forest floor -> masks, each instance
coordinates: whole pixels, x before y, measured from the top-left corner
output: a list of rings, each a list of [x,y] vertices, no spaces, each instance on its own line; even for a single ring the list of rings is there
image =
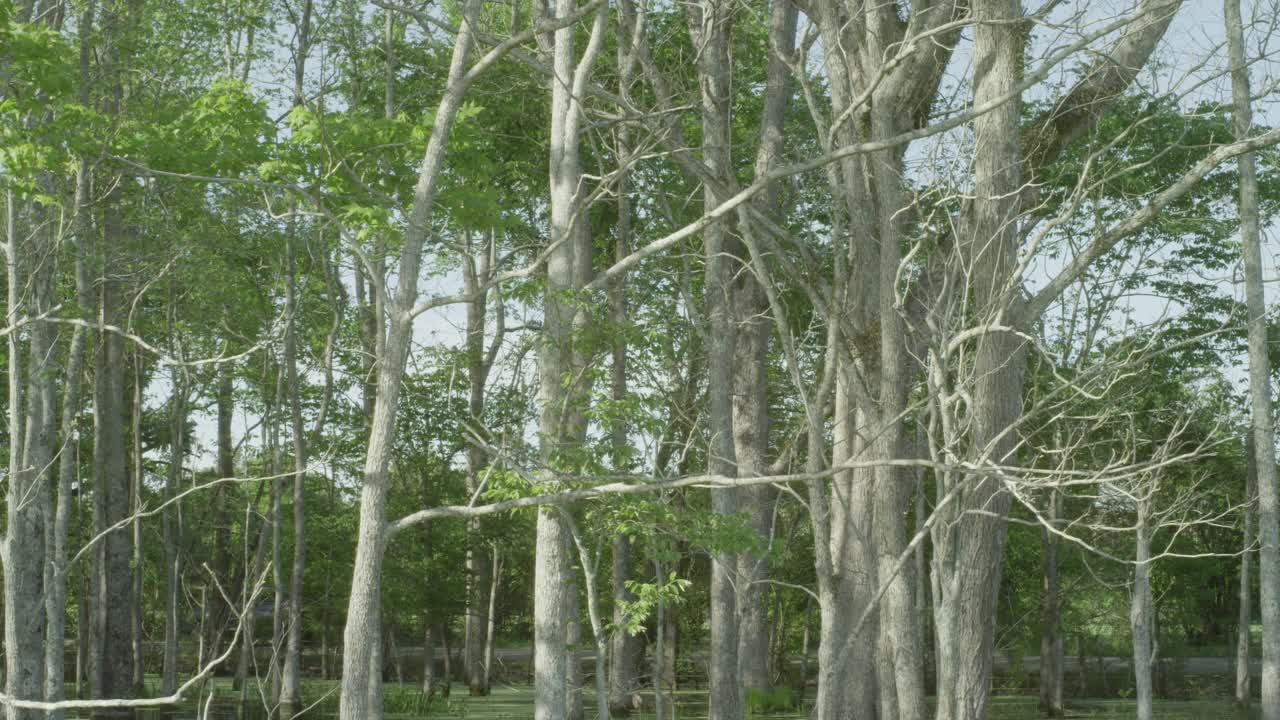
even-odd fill
[[[441,720],[530,720],[533,716],[533,689],[526,685],[507,685],[495,688],[491,696],[469,697],[464,686],[455,685],[453,694],[448,698],[438,697],[428,701],[415,684],[387,683],[385,707],[387,718],[437,718]],[[1156,700],[1155,716],[1164,720],[1252,720],[1259,716],[1256,709],[1247,713],[1237,710],[1229,699]],[[237,692],[231,689],[230,681],[220,679],[215,683],[214,697],[206,717],[210,720],[267,720],[268,716],[255,686],[250,688],[248,705],[240,706]],[[1135,716],[1135,706],[1132,700],[1069,700],[1067,717],[1097,720],[1127,720]],[[309,708],[300,716],[307,718],[334,718],[337,711],[337,682],[312,680],[303,685]],[[991,720],[1037,720],[1041,716],[1034,696],[1014,695],[992,697]],[[664,712],[665,720],[698,720],[707,717],[706,690],[683,690],[676,693],[676,713]],[[142,720],[193,720],[197,715],[195,702],[178,707],[140,713]],[[806,710],[799,709],[787,712],[750,714],[748,718],[783,720],[798,720],[809,717]],[[643,695],[644,708],[640,712],[629,716],[630,720],[653,720],[652,693]],[[584,694],[585,719],[595,719],[595,694],[589,691]]]

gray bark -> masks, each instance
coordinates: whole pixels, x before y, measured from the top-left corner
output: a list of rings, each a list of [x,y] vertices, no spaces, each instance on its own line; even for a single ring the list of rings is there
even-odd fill
[[[734,365],[733,422],[734,443],[738,475],[744,477],[768,474],[766,455],[769,429],[766,371],[771,326],[766,315],[767,305],[763,299],[763,292],[749,273],[743,273],[747,281],[736,288],[738,316]],[[745,689],[764,689],[770,685],[767,610],[763,596],[769,571],[767,547],[771,540],[776,490],[767,484],[740,489],[738,499],[762,548],[760,553],[744,552],[738,555],[736,608],[739,618],[738,659],[741,685]],[[775,6],[791,5],[785,2],[775,2]]]
[[[132,616],[134,603],[130,537],[122,528],[105,534],[101,544],[97,581],[93,601],[96,627],[95,642],[91,649],[96,658],[94,698],[131,698],[133,691],[132,667],[133,663]],[[95,425],[94,460],[96,472],[95,533],[102,533],[130,515],[130,477],[126,467],[123,428],[124,392],[124,363],[123,340],[116,332],[99,331],[95,361]],[[118,198],[108,199],[104,214],[104,277],[100,280],[99,320],[102,325],[119,326],[123,316],[121,282],[111,277],[111,269],[118,266],[109,249],[123,240],[124,230]],[[95,710],[95,715],[106,717],[132,716],[132,710],[114,709]]]
[[[444,697],[448,697],[451,692],[451,686],[454,679],[453,664],[452,666],[453,658],[449,630],[449,624],[442,622],[437,625],[437,630],[440,636],[443,647],[443,673],[442,677],[444,681],[442,692]]]
[[[182,558],[180,551],[182,518],[180,502],[162,510],[162,535],[164,543],[165,593],[165,614],[161,690],[163,694],[170,695],[176,690],[179,634],[179,598],[181,594]],[[182,467],[185,455],[184,438],[187,394],[185,368],[176,367],[171,369],[170,426],[170,452],[164,492],[167,501],[175,498],[180,491]],[[174,331],[176,308],[174,289],[170,285],[167,312],[167,329],[170,355],[179,356]],[[139,437],[135,437],[135,470],[134,507],[140,507],[141,482],[137,480],[136,465],[142,462]],[[135,418],[140,418],[142,398],[141,371],[136,373],[133,413]],[[139,651],[141,639],[135,629],[135,654]],[[135,557],[139,556],[141,549],[135,535]],[[135,426],[135,433],[140,433],[140,423]]]
[[[573,24],[554,31],[552,54],[550,168],[550,242],[553,247],[547,260],[542,341],[539,348],[539,423],[541,460],[552,482],[562,470],[572,467],[571,453],[580,448],[587,430],[583,404],[587,395],[586,374],[578,372],[586,363],[573,337],[591,322],[587,307],[566,297],[589,283],[592,271],[590,238],[578,192],[582,176],[579,134],[584,90],[602,42],[607,15],[603,6],[595,15],[591,37],[581,59],[575,63]],[[574,604],[568,529],[557,508],[543,508],[538,512],[534,592],[535,720],[565,720],[571,711],[568,661],[570,609]],[[557,0],[551,11],[556,19],[570,15],[576,7],[572,0]]]
[[[92,641],[90,651],[91,697],[96,698],[127,699],[134,695],[133,615],[139,598],[134,594],[135,572],[131,562],[132,541],[128,533],[121,528],[104,535],[95,549],[92,595]],[[124,435],[124,339],[117,333],[99,330],[97,334],[94,375],[94,530],[97,537],[130,515],[131,480],[126,463]],[[109,182],[112,189],[102,201],[103,232],[100,256],[98,319],[100,326],[121,326],[125,317],[121,263],[112,251],[127,242],[122,206],[125,184],[117,177]],[[122,115],[129,50],[119,40],[138,8],[133,1],[104,8],[102,33],[106,38],[103,66],[110,85],[102,106],[108,118]],[[102,708],[94,711],[96,717],[133,717],[132,709]]]
[[[921,720],[926,712],[923,679],[921,675],[919,618],[912,595],[912,565],[896,568],[898,558],[906,547],[905,518],[911,503],[909,475],[904,468],[884,466],[876,471],[873,527],[877,552],[877,584],[889,586],[879,604],[878,666],[884,672],[877,688],[883,717]],[[907,404],[906,339],[897,297],[897,277],[902,259],[904,213],[885,210],[909,206],[902,180],[903,158],[897,149],[874,154],[871,159],[879,208],[878,227],[880,237],[877,309],[880,339],[878,408],[871,410],[875,457],[895,459],[908,457],[903,418]],[[872,131],[885,137],[902,129],[898,111],[879,105],[871,112]]]
[[[677,673],[677,666],[680,656],[681,635],[679,628],[679,622],[680,616],[679,605],[673,604],[667,604],[663,616],[663,621],[657,629],[664,638],[662,657],[662,672],[660,679],[668,694],[668,706],[670,715],[674,715],[674,702],[675,694],[679,688]]]
[[[10,334],[8,342],[10,423],[9,440],[11,453],[6,502],[6,533],[3,540],[5,672],[6,693],[17,698],[39,700],[43,694],[45,609],[43,605],[45,522],[53,414],[51,377],[45,388],[41,376],[47,372],[49,333],[41,324],[31,330],[25,349],[16,332]],[[37,230],[29,241],[34,247],[18,242],[18,216],[31,217],[35,210],[20,207],[12,190],[6,192],[6,260],[9,326],[25,314],[38,314],[50,308],[49,281],[41,277],[49,272],[45,248],[41,247],[47,233]],[[12,720],[41,717],[39,712],[8,707],[6,716]],[[25,367],[21,359],[24,350],[29,351]]]
[[[218,474],[220,478],[234,477],[234,448],[232,443],[233,385],[232,367],[228,364],[219,368],[216,394],[217,452]],[[230,533],[231,521],[228,509],[227,491],[225,485],[219,485],[214,491],[211,499],[214,528],[214,540],[212,572],[221,582],[230,583]],[[221,643],[232,609],[224,600],[221,593],[213,593],[212,615],[209,631],[209,646],[212,657],[220,654]]]
[[[567,652],[567,625],[564,610],[569,601],[564,581],[569,562],[565,530],[562,519],[550,517],[558,514],[555,509],[539,510],[537,525],[535,570],[534,671],[535,701],[535,720],[565,720],[568,715],[569,698]]]
[[[487,241],[479,253],[475,252],[470,233],[466,237],[468,252],[463,259],[464,291],[473,297],[466,305],[466,339],[469,388],[469,429],[481,439],[486,439],[484,412],[485,408],[485,390],[493,356],[485,351],[486,317],[489,293],[485,284],[490,280],[491,263],[494,257],[494,234],[490,232]],[[489,590],[492,572],[488,551],[483,542],[481,521],[477,518],[468,520],[467,577],[468,585],[464,632],[464,662],[470,694],[475,697],[489,694],[489,687],[486,680],[485,651],[488,621],[486,610],[488,603],[485,593]],[[466,484],[468,496],[474,495],[479,490],[481,475],[489,461],[487,452],[480,442],[472,442],[467,449]],[[500,333],[491,350],[496,350],[501,341]]]
[[[295,252],[290,240],[287,252],[286,267],[286,312],[289,316],[284,348],[286,376],[288,383],[293,457],[292,516],[294,531],[294,544],[289,585],[289,604],[284,655],[281,668],[281,689],[279,701],[284,708],[295,709],[302,707],[301,674],[303,582],[306,557],[305,516],[305,487],[307,462],[296,354],[296,267]]]
[[[424,666],[423,685],[423,692],[429,697],[434,695],[436,682],[434,667],[433,625],[434,619],[429,601],[424,603],[423,613],[424,631],[423,662]],[[424,557],[431,557],[433,548],[432,523],[423,523],[422,534]],[[420,488],[422,505],[426,507],[430,506],[429,489],[429,476],[424,473],[421,478]],[[426,578],[424,597],[429,597],[431,580]]]
[[[282,510],[283,478],[276,476],[284,468],[279,444],[278,412],[283,400],[283,368],[276,365],[273,358],[269,368],[276,371],[274,380],[275,398],[266,400],[263,430],[265,435],[264,450],[267,457],[267,476],[272,478],[270,482],[269,519],[271,539],[272,609],[271,651],[268,670],[270,691],[269,702],[274,705],[279,703],[281,695],[281,666],[284,649],[284,611],[285,595],[288,590],[284,577],[281,527],[282,523]],[[270,388],[272,384],[263,383],[265,388]]]
[[[829,500],[817,486],[809,492],[816,511],[815,537],[825,538],[815,562],[819,582],[820,672],[815,710],[819,717],[921,717],[925,711],[922,681],[919,618],[913,599],[911,568],[897,569],[896,559],[906,547],[904,519],[911,497],[902,471],[887,466],[879,470],[840,473],[832,480]],[[902,422],[911,357],[907,354],[902,320],[895,299],[908,203],[902,180],[904,148],[896,147],[865,156],[850,156],[827,169],[834,197],[833,234],[848,246],[836,249],[833,293],[843,318],[828,318],[832,325],[845,325],[840,348],[832,338],[828,368],[838,376],[833,460],[901,459],[906,451]],[[824,149],[870,139],[884,139],[922,125],[959,33],[939,28],[961,13],[955,2],[914,8],[905,23],[893,4],[873,4],[852,15],[838,1],[818,0],[811,13],[821,38],[831,92],[831,128],[817,115]],[[852,637],[853,619],[862,616],[877,585],[889,586],[875,610]],[[874,661],[845,666],[850,646],[874,652]],[[823,430],[818,418],[809,420],[811,446]],[[911,36],[930,32],[930,40],[911,45]],[[897,63],[886,62],[896,48],[903,51]]]
[[[995,477],[977,476],[964,478],[965,487],[958,505],[961,515],[948,549],[951,565],[943,579],[944,596],[938,624],[939,680],[938,716],[940,720],[980,720],[986,717],[991,679],[995,617],[1009,497]],[[1020,186],[1019,123],[1020,102],[1008,101],[976,119],[974,161],[975,189],[970,236],[960,248],[982,323],[991,321],[1011,303],[1004,290],[1016,262],[1018,205],[1017,192]],[[1007,463],[1017,444],[1009,429],[1021,412],[1024,349],[1020,340],[1007,332],[985,334],[976,344],[972,383],[973,403],[970,442],[979,462]],[[1023,49],[1014,21],[1022,15],[1019,4],[1011,0],[985,0],[974,5],[974,104],[983,104],[1011,94],[1018,78]]]
[[[614,603],[612,622],[616,630],[612,638],[612,645],[609,652],[610,658],[608,703],[610,712],[615,715],[626,715],[632,711],[632,694],[638,690],[639,665],[644,645],[644,638],[641,634],[631,635],[623,629],[626,619],[622,603],[634,601],[634,594],[630,592],[625,583],[631,576],[631,539],[620,532],[614,540],[612,548],[612,591]]]
[[[488,597],[488,606],[485,651],[484,655],[485,659],[484,678],[486,687],[489,687],[492,679],[496,640],[496,603],[500,582],[502,566],[502,559],[496,542],[493,546],[493,553],[491,561],[491,580]]]
[[[76,689],[78,697],[86,697],[89,693],[90,670],[89,665],[90,646],[92,639],[90,601],[91,589],[89,573],[82,570],[78,573],[80,592],[80,597],[77,606],[78,616],[87,620],[78,624],[76,642]],[[77,510],[77,540],[84,540],[84,523],[83,514]]]
[[[733,426],[738,476],[767,474],[767,452],[769,444],[769,421],[767,367],[772,329],[767,301],[759,278],[746,271],[736,288],[737,328],[734,365]],[[778,165],[783,148],[785,121],[793,90],[793,74],[787,63],[794,53],[798,11],[792,2],[780,0],[771,3],[768,60],[766,70],[766,88],[754,174],[759,178]],[[767,554],[745,553],[739,556],[738,612],[741,619],[738,652],[741,681],[743,688],[767,688],[770,684],[768,622],[763,593],[769,572]],[[767,484],[740,490],[740,502],[745,506],[750,524],[763,544],[771,539],[776,490]],[[761,213],[772,213],[778,209],[778,187],[776,183],[753,199]]]
[[[1239,205],[1248,319],[1249,375],[1253,443],[1258,489],[1260,608],[1263,629],[1262,642],[1261,710],[1263,720],[1280,720],[1280,492],[1277,488],[1274,427],[1267,338],[1266,303],[1264,293],[1256,168],[1253,154],[1247,152],[1238,158],[1240,196]],[[1239,0],[1225,0],[1224,5],[1234,104],[1234,125],[1237,138],[1244,138],[1252,129],[1252,111]]]
[[[919,673],[923,681],[928,663],[926,653],[925,638],[929,636],[927,630],[930,615],[929,609],[932,605],[932,585],[928,581],[929,574],[925,553],[925,541],[917,545],[914,559],[915,581],[915,601],[917,617],[917,642],[920,649],[919,666]],[[915,471],[914,525],[914,536],[924,532],[926,519],[926,496],[924,479],[925,469],[921,467]],[[918,420],[917,431],[917,451],[921,457],[927,457],[922,420]]]
[[[132,470],[131,503],[135,516],[131,525],[134,568],[143,568],[142,505],[142,491],[145,469],[142,441],[143,377],[141,353],[136,350],[131,354],[133,367],[134,385],[130,411],[131,419],[132,450],[133,466]],[[141,599],[143,595],[143,573],[137,571],[133,578],[133,592],[138,601],[134,605],[131,616],[133,651],[132,679],[136,695],[143,693],[145,674],[145,655],[143,645],[143,611]]]
[[[666,654],[667,650],[664,646],[664,635],[666,635],[666,625],[667,619],[664,615],[665,606],[665,600],[659,596],[655,617],[655,646],[653,656],[653,671],[654,705],[655,720],[663,720],[664,714],[664,682],[666,674]],[[655,583],[661,584],[664,577],[660,560],[654,556]]]
[[[581,659],[577,656],[582,644],[581,609],[581,578],[577,568],[572,563],[569,568],[567,593],[569,600],[566,612],[567,646],[566,650],[567,682],[569,696],[567,720],[585,720],[584,696],[585,688]],[[567,522],[566,525],[572,538],[572,524]]]
[[[32,328],[29,333],[28,396],[27,438],[24,444],[25,468],[34,484],[23,489],[23,503],[31,503],[40,520],[33,530],[42,533],[39,544],[21,545],[15,551],[31,555],[42,576],[47,572],[47,554],[51,548],[45,545],[52,478],[54,439],[56,430],[55,357],[56,328],[50,324],[41,323]],[[31,308],[35,314],[44,314],[55,306],[55,240],[50,229],[39,233],[36,261],[30,281],[29,295],[33,300]],[[46,620],[42,599],[47,591],[41,576],[40,591],[32,598],[23,598],[23,604],[34,599],[34,607],[19,609],[34,628],[23,632],[33,632],[36,639],[33,657],[23,658],[23,663],[35,667],[35,697],[41,697],[44,681],[43,668],[44,653],[40,652]],[[22,534],[11,534],[10,541],[21,538]],[[26,515],[28,511],[21,511],[18,515]]]
[[[243,606],[247,606],[253,591],[251,586],[261,575],[266,558],[268,535],[270,524],[265,518],[259,523],[255,541],[250,542],[252,519],[257,513],[246,507],[244,528],[246,529],[244,566],[251,569],[244,575],[241,590],[241,598]],[[254,663],[254,652],[256,625],[253,613],[246,617],[241,633],[238,663],[232,687],[239,690],[239,702],[243,705],[248,699],[248,678],[250,669]],[[258,507],[263,490],[272,480],[264,479],[259,486],[257,497],[251,507]]]
[[[423,669],[422,691],[425,696],[429,698],[433,697],[435,693],[434,646],[433,628],[428,617],[424,616],[423,649]]]
[[[872,476],[870,472],[846,470],[836,474],[832,481],[829,509],[822,488],[810,491],[811,504],[816,501],[814,513],[815,535],[820,538],[816,553],[820,622],[818,653],[819,677],[815,702],[815,714],[819,720],[855,719],[876,716],[876,662],[861,662],[851,668],[841,667],[846,645],[862,648],[861,656],[865,658],[875,646],[876,626],[868,622],[854,634],[854,623],[866,608],[874,591],[874,579],[868,572],[875,567],[871,539]],[[832,453],[833,464],[841,464],[859,457],[864,450],[859,445],[849,382],[842,373],[837,385]],[[814,429],[822,427],[810,419],[810,444],[818,440]],[[816,467],[818,463],[811,451],[808,467]]]
[[[1058,535],[1042,528],[1043,570],[1042,578],[1044,594],[1040,644],[1039,695],[1040,708],[1050,717],[1063,717],[1063,680],[1064,658],[1063,632],[1061,624],[1062,596],[1059,582]],[[1060,492],[1054,488],[1050,493],[1048,513],[1046,519],[1056,527],[1059,516]]]
[[[771,327],[762,290],[751,273],[742,273],[745,281],[736,288],[737,323],[734,352],[733,433],[738,477],[748,477],[768,474],[767,457],[769,426],[766,374]],[[769,571],[767,547],[771,540],[776,490],[766,484],[738,490],[738,499],[762,548],[760,553],[744,552],[739,554],[737,573],[737,610],[739,617],[738,659],[741,685],[746,689],[769,687],[767,615],[763,594]],[[774,2],[775,7],[791,5],[785,2]]]
[[[596,588],[597,584],[599,552],[591,553],[570,514],[564,510],[578,554],[587,602],[588,615],[594,643],[594,683],[597,702],[597,720],[609,720],[610,714],[609,704],[606,700],[608,696],[608,677],[607,668],[609,649],[609,636],[605,633],[603,621],[600,615]],[[581,665],[573,655],[569,661],[576,665]]]
[[[164,539],[165,585],[165,615],[161,693],[170,696],[177,689],[177,669],[179,632],[179,599],[181,592],[181,555],[180,551],[181,513],[180,504],[175,504],[165,509],[162,514],[162,530]],[[183,435],[185,431],[186,397],[186,388],[183,368],[175,368],[171,380],[172,385],[170,431],[170,456],[165,489],[166,499],[172,499],[180,492],[181,470],[184,456]],[[170,320],[172,333],[173,308],[170,296]]]
[[[611,584],[614,632],[609,650],[609,670],[608,709],[614,716],[632,713],[632,694],[638,690],[640,663],[644,648],[644,638],[638,634],[633,635],[621,629],[627,624],[623,606],[635,599],[625,583],[631,578],[632,552],[631,537],[619,532],[614,539],[611,550]],[[610,399],[620,408],[628,395],[626,323],[628,303],[626,277],[624,273],[609,286],[610,320],[614,327],[614,339],[612,349]],[[628,124],[619,125],[616,134],[616,150],[620,166],[617,184],[617,222],[615,229],[614,260],[619,261],[626,257],[632,244],[631,180],[626,165],[632,154]],[[637,56],[636,40],[645,30],[645,18],[637,16],[632,2],[625,0],[618,4],[618,51],[619,95],[628,99]],[[611,418],[611,462],[615,472],[624,473],[632,469],[626,417],[619,413]]]
[[[1242,548],[1240,564],[1239,595],[1239,608],[1237,633],[1235,700],[1238,705],[1246,708],[1251,702],[1251,678],[1249,666],[1252,613],[1252,574],[1251,570],[1255,532],[1253,518],[1256,508],[1257,482],[1256,457],[1254,450],[1252,436],[1246,440],[1246,458],[1247,464],[1245,498],[1245,505],[1243,511]]]
[[[726,253],[730,251],[728,229],[721,221],[708,226],[703,232],[704,292],[707,320],[708,384],[708,428],[707,472],[732,478],[737,472],[732,408],[735,342],[733,280]],[[702,132],[702,159],[708,173],[722,182],[730,178],[730,131],[729,36],[733,6],[725,0],[703,0],[686,6],[687,21],[697,54]],[[735,584],[738,561],[734,553],[715,551],[712,558],[710,597],[709,720],[740,720],[743,712],[738,662],[738,613]],[[713,513],[732,516],[739,508],[736,490],[728,489],[711,490]],[[711,209],[727,199],[706,184],[703,199],[704,208]]]
[[[281,691],[279,700],[286,712],[300,708],[302,703],[301,676],[303,584],[306,558],[305,491],[307,460],[297,365],[297,317],[298,311],[295,240],[292,233],[286,241],[286,306],[287,324],[284,345],[284,359],[289,395],[291,435],[294,465],[292,506],[294,538],[294,548],[291,569],[287,638],[281,672]],[[298,27],[294,90],[295,103],[303,103],[305,64],[310,48],[312,0],[304,0]],[[326,369],[326,379],[331,378],[331,370]],[[323,411],[316,425],[323,422]]]
[[[1130,614],[1135,680],[1135,696],[1138,720],[1153,720],[1152,698],[1152,668],[1154,660],[1154,651],[1152,598],[1150,584],[1150,527],[1148,523],[1149,499],[1138,500],[1136,535],[1136,552]]]
[[[73,329],[67,356],[60,432],[61,446],[58,457],[58,487],[53,519],[46,544],[49,555],[46,571],[46,618],[47,628],[44,699],[50,703],[65,699],[65,636],[68,587],[67,544],[72,506],[72,485],[77,476],[78,444],[77,424],[82,407],[84,351],[88,335],[88,329],[78,326]],[[82,159],[77,166],[74,211],[75,224],[72,240],[75,250],[75,277],[76,299],[82,319],[87,319],[93,302],[93,295],[88,275],[86,253],[90,242],[89,191],[90,179],[87,161]],[[80,40],[81,66],[81,102],[85,101],[88,93],[89,33],[82,33]],[[80,27],[91,27],[97,4],[91,1],[79,17]],[[54,711],[49,714],[50,720],[62,720],[64,712]]]
[[[1125,230],[1077,255],[1070,266],[1027,303],[1007,290],[1017,254],[1017,219],[1023,199],[1018,197],[1024,176],[1031,177],[1059,154],[1066,142],[1091,128],[1144,64],[1180,4],[1177,0],[1143,0],[1135,11],[1136,20],[1052,111],[1025,136],[1020,135],[1018,102],[1009,102],[975,121],[975,197],[965,239],[958,246],[980,318],[985,322],[1002,314],[1030,324],[1079,273],[1123,236]],[[944,559],[934,566],[946,575],[937,586],[943,593],[935,617],[939,672],[939,719],[985,718],[991,678],[992,637],[1009,498],[993,479],[965,478],[957,510],[963,516],[938,548],[935,534],[935,553]],[[1020,341],[1007,332],[988,334],[977,342],[972,385],[971,460],[1004,464],[1017,444],[1009,429],[1020,415],[1025,351]],[[1022,12],[1018,3],[994,0],[974,4],[975,106],[1011,94],[1017,81],[1022,54],[1022,38],[1015,22]]]
[[[389,330],[384,341],[379,333],[377,353],[377,391],[369,433],[361,491],[359,526],[344,640],[343,668],[339,714],[340,720],[377,720],[382,717],[381,676],[374,664],[381,643],[379,586],[386,541],[386,504],[390,460],[402,378],[411,342],[422,250],[428,233],[448,136],[465,92],[464,74],[479,7],[477,0],[469,0],[463,8],[463,26],[455,42],[445,93],[440,103],[418,176],[398,268],[399,283],[390,306]]]

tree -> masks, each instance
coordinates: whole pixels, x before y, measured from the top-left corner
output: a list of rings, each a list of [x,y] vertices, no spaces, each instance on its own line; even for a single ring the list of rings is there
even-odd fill
[[[423,248],[430,230],[431,217],[449,133],[461,107],[463,94],[476,68],[465,67],[479,4],[469,1],[463,14],[463,28],[456,39],[448,78],[414,188],[412,204],[398,266],[399,283],[393,297],[385,287],[385,276],[374,279],[380,307],[386,307],[390,317],[385,337],[378,340],[377,389],[362,484],[360,524],[344,640],[343,675],[340,715],[344,720],[381,717],[381,668],[375,648],[381,645],[379,586],[382,560],[387,540],[386,504],[389,463],[399,396],[415,318],[427,309],[419,304],[417,287]]]
[[[1280,716],[1280,597],[1276,593],[1276,584],[1280,582],[1280,494],[1276,487],[1275,445],[1261,260],[1256,173],[1253,155],[1247,152],[1238,156],[1240,183],[1239,209],[1241,225],[1248,320],[1249,376],[1252,437],[1258,486],[1259,564],[1261,594],[1260,605],[1263,627],[1261,705],[1264,719],[1274,720]],[[1248,138],[1252,125],[1248,71],[1245,61],[1243,34],[1239,2],[1227,0],[1224,5],[1231,71],[1236,137]]]
[[[586,430],[583,404],[588,390],[581,336],[592,320],[582,292],[592,276],[591,239],[585,213],[587,207],[579,190],[582,177],[579,128],[582,118],[582,96],[603,41],[607,18],[603,3],[596,9],[590,38],[581,58],[575,58],[574,25],[566,23],[541,43],[552,58],[550,154],[550,226],[542,339],[539,345],[538,368],[539,383],[538,418],[540,459],[550,484],[580,463]],[[569,610],[577,590],[571,583],[570,532],[556,507],[546,507],[538,511],[534,601],[535,719],[540,720],[563,720],[571,715],[570,661],[577,658],[569,644]],[[547,20],[570,18],[577,7],[571,0],[558,0]]]

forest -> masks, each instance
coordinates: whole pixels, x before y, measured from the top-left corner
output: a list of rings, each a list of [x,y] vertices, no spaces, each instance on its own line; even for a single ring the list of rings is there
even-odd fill
[[[0,555],[4,659],[0,701],[6,720],[84,718],[641,719],[1010,720],[1056,717],[1280,720],[1280,511],[1273,394],[1280,336],[1273,237],[1280,206],[1280,5],[1269,0],[0,0],[0,236],[4,292]]]

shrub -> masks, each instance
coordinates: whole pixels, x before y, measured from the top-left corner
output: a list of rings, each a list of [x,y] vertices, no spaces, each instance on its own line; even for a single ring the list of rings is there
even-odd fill
[[[746,690],[745,707],[747,714],[764,714],[788,712],[794,710],[797,704],[794,693],[791,688],[784,686],[765,688],[750,688]]]

